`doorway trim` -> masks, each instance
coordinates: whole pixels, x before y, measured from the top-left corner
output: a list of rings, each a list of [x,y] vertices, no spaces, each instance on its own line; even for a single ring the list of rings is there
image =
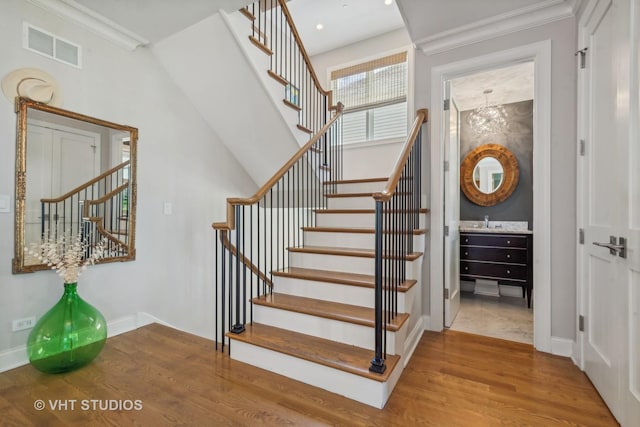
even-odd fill
[[[441,331],[444,326],[444,297],[443,292],[444,272],[442,267],[444,263],[443,254],[440,250],[444,236],[443,199],[444,168],[442,123],[443,117],[444,81],[493,68],[497,68],[527,61],[534,61],[533,159],[534,190],[533,194],[534,284],[533,302],[534,312],[534,347],[540,351],[552,352],[551,326],[551,255],[550,192],[551,102],[551,40],[546,40],[534,43],[434,67],[431,71],[431,151],[431,191],[430,200],[431,212],[430,242],[431,254],[430,285],[430,313],[427,324],[427,330]]]

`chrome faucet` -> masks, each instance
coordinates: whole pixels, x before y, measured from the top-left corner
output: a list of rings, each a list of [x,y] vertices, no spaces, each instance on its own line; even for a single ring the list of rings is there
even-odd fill
[[[485,228],[489,228],[489,215],[485,215],[484,218],[484,226]]]

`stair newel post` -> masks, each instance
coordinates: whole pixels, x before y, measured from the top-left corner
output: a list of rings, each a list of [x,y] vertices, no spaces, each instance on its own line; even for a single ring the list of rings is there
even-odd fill
[[[382,283],[383,259],[382,246],[383,248],[383,202],[376,200],[375,217],[375,354],[370,366],[369,371],[381,374],[387,369],[383,358],[383,347],[382,343],[383,333],[382,305],[383,289]]]
[[[241,207],[240,205],[234,205],[235,215],[236,241],[235,245],[236,249],[236,260],[235,271],[236,269],[235,282],[235,324],[230,328],[230,332],[237,334],[244,332],[245,326],[241,321],[241,310],[240,303],[242,299],[241,286],[240,263],[240,258],[241,256],[239,252],[240,248],[241,221],[241,217],[240,213]]]

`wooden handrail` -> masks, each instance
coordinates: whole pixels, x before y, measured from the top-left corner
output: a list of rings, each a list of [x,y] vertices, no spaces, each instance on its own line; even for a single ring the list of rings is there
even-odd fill
[[[330,111],[339,107],[336,105],[332,105],[332,90],[324,90],[318,78],[314,68],[307,53],[301,38],[295,25],[293,19],[287,6],[286,5],[286,0],[278,0],[279,3],[290,27],[301,54],[308,68],[312,78],[318,90],[328,98],[327,106],[328,104]]]
[[[262,272],[248,259],[240,252],[240,260],[245,266],[249,267],[251,271],[271,287],[273,287],[272,281]],[[220,240],[225,248],[230,251],[231,255],[237,256],[238,252],[236,247],[230,242],[227,236],[228,230],[220,230]]]
[[[418,109],[411,131],[406,141],[403,149],[396,162],[391,174],[383,191],[374,193],[373,197],[376,201],[387,202],[393,195],[400,179],[406,162],[411,152],[415,142],[420,132],[422,124],[428,120],[428,109]]]
[[[55,203],[60,202],[76,193],[81,191],[120,169],[130,164],[130,159],[108,170],[96,177],[90,180],[76,188],[72,190],[57,198],[46,199],[44,198],[40,200],[43,203]]]
[[[119,245],[125,247],[129,252],[129,245],[114,236],[101,225],[103,217],[89,217],[89,206],[102,203],[127,189],[130,185],[126,183],[99,198],[92,200],[85,200],[83,208],[83,220],[91,221],[95,223],[99,233],[104,236],[109,240]]]
[[[113,197],[117,194],[124,191],[130,186],[127,182],[101,197],[97,199],[87,200],[84,201],[83,214],[84,216],[88,216],[88,210],[89,205],[94,205],[105,202],[107,200]]]
[[[213,228],[219,230],[231,230],[235,229],[235,224],[234,205],[252,205],[257,203],[287,172],[306,152],[310,150],[313,146],[330,128],[342,113],[343,105],[338,103],[334,117],[325,124],[322,129],[318,132],[303,146],[263,185],[252,197],[246,198],[227,198],[227,218],[226,222],[219,222],[211,224]]]

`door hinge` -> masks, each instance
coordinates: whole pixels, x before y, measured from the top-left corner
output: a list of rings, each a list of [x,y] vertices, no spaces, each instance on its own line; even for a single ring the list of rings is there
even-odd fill
[[[446,288],[444,290],[444,298],[448,300],[449,298],[449,290],[450,289]]]
[[[444,234],[445,236],[449,236],[449,234],[450,230],[448,225],[445,225],[444,228]]]
[[[584,244],[585,237],[584,233],[584,229],[583,228],[579,228],[579,244]]]
[[[578,322],[578,327],[580,332],[584,332],[584,317],[583,315],[579,315]]]
[[[579,150],[580,156],[584,156],[585,154],[585,142],[582,138],[580,141]]]
[[[443,107],[444,111],[449,111],[450,109],[450,99],[445,99],[443,103]]]
[[[577,51],[575,54],[575,56],[580,56],[580,68],[582,69],[586,68],[586,55],[588,48],[589,47],[586,47],[582,49]]]
[[[450,164],[448,160],[445,160],[444,163],[444,171],[447,172],[448,172],[450,168]]]

